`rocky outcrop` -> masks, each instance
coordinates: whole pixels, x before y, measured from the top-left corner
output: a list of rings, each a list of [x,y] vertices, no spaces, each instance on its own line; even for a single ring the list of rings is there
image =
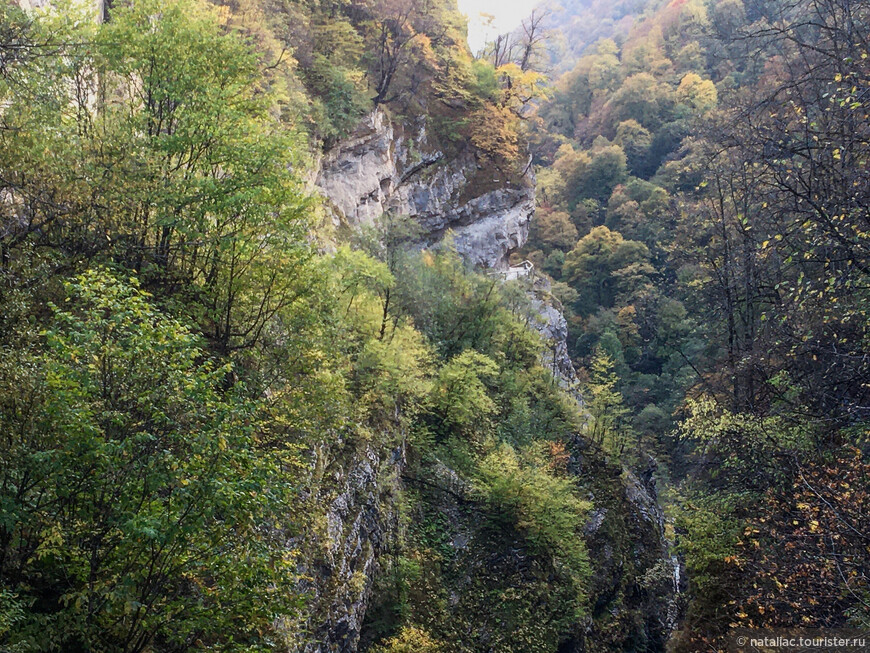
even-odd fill
[[[338,144],[322,158],[315,182],[325,198],[337,226],[343,224],[352,227],[368,224],[386,212],[413,217],[421,226],[421,246],[431,246],[452,232],[456,250],[473,264],[483,268],[507,270],[509,254],[522,246],[526,241],[535,203],[534,175],[530,168],[511,183],[493,167],[480,162],[476,151],[470,146],[449,156],[429,143],[425,127],[422,123],[400,134],[381,111],[375,111],[362,122],[348,139]]]
[[[532,287],[530,293],[531,304],[538,317],[533,326],[542,337],[547,348],[543,354],[542,365],[551,371],[562,389],[571,394],[582,408],[584,403],[579,387],[579,381],[568,348],[568,325],[563,313],[561,304],[551,293],[551,285],[549,279],[536,275],[531,268],[527,274],[532,280]]]
[[[525,245],[535,206],[535,179],[530,167],[521,177],[519,183],[499,178],[499,172],[479,163],[472,148],[449,157],[429,145],[425,127],[420,123],[408,133],[398,131],[382,111],[375,111],[362,121],[351,136],[338,144],[323,157],[314,182],[325,198],[337,227],[344,224],[352,228],[371,223],[386,212],[411,216],[420,224],[422,246],[432,246],[451,232],[455,249],[473,266],[501,271],[508,280],[526,276],[532,283],[531,300],[538,317],[532,325],[545,339],[544,367],[551,369],[563,388],[576,391],[577,381],[567,344],[568,328],[560,307],[550,294],[548,282],[528,267],[511,268],[508,262],[509,254]]]
[[[302,589],[309,597],[309,617],[303,629],[309,633],[299,649],[300,653],[352,653],[356,651],[379,559],[395,535],[397,516],[393,499],[397,490],[399,470],[404,466],[405,452],[401,443],[393,449],[380,452],[370,446],[346,458],[344,463],[325,447],[313,452],[315,476],[319,472],[329,482],[320,484],[315,478],[313,485],[330,489],[327,495],[314,490],[309,498],[312,506],[321,506],[322,522],[314,525],[306,540],[305,565],[299,569],[306,580]]]
[[[386,213],[411,216],[420,224],[420,246],[432,246],[451,233],[456,250],[476,267],[506,270],[510,253],[524,245],[534,210],[534,178],[530,170],[511,186],[500,180],[485,166],[479,164],[472,148],[448,156],[429,145],[424,125],[400,133],[381,111],[375,111],[357,127],[353,134],[322,156],[314,182],[321,192],[336,227],[359,228]],[[351,653],[356,651],[380,557],[396,533],[394,497],[404,465],[404,450],[380,451],[371,448],[345,456],[345,463],[338,463],[337,444],[313,453],[319,473],[328,483],[312,485],[334,488],[328,496],[319,496],[315,489],[309,499],[325,518],[305,539],[311,551],[303,557],[310,561],[299,571],[309,579],[304,589],[310,594],[307,641],[299,651],[303,653]]]
[[[532,263],[525,260],[522,264],[509,267],[503,274],[505,281],[516,281],[525,284],[534,318],[530,324],[541,336],[545,345],[541,360],[542,366],[551,371],[561,388],[571,394],[582,408],[584,402],[579,390],[579,382],[568,348],[568,325],[563,313],[561,303],[551,294],[551,284],[548,278],[537,274]]]
[[[554,303],[536,297],[532,301],[533,306],[540,317],[536,329],[542,336],[549,347],[544,355],[543,365],[551,370],[563,389],[575,390],[578,382],[573,364],[568,352],[567,340],[568,336],[568,327],[567,322],[560,308]]]
[[[509,255],[524,245],[534,210],[534,178],[530,170],[510,183],[479,162],[472,147],[448,155],[430,144],[423,124],[401,131],[382,112],[374,112],[346,139],[322,157],[315,181],[337,228],[356,229],[387,213],[411,216],[421,225],[420,246],[432,246],[452,233],[454,248],[474,266],[499,271],[505,279],[527,284],[533,316],[529,324],[540,333],[547,345],[542,363],[582,406],[576,374],[568,352],[568,324],[545,278],[536,276],[531,265],[509,267]],[[312,610],[308,625],[310,636],[303,653],[355,653],[367,613],[378,612],[377,595],[372,606],[372,587],[381,563],[390,564],[382,555],[399,532],[394,496],[400,485],[415,487],[432,513],[414,516],[442,524],[443,547],[451,549],[452,578],[445,607],[483,649],[507,616],[493,613],[491,604],[475,598],[540,584],[550,571],[535,567],[535,560],[525,554],[521,540],[506,542],[481,527],[481,517],[467,500],[468,482],[440,463],[430,470],[430,480],[402,478],[406,466],[402,447],[392,451],[364,450],[333,470],[330,485],[340,489],[316,502],[325,508],[324,532],[313,539],[323,544],[317,562],[302,571],[311,576]],[[559,651],[627,650],[630,644],[640,650],[662,650],[675,618],[675,579],[679,572],[668,552],[662,515],[650,477],[638,478],[603,457],[602,452],[578,437],[571,448],[571,467],[580,488],[594,503],[584,534],[593,564],[592,615],[587,623],[570,624]],[[562,600],[545,593],[554,591],[544,582],[540,601]]]
[[[322,157],[315,183],[329,204],[336,221],[343,220],[352,227],[369,223],[387,211],[387,197],[391,192],[397,171],[394,157],[394,129],[383,113],[376,111],[358,126],[351,137],[339,143]]]
[[[404,541],[422,543],[433,551],[411,558],[419,565],[410,610],[424,616],[437,631],[457,633],[457,651],[548,650],[563,653],[594,653],[608,651],[663,651],[677,615],[675,568],[664,537],[664,518],[655,494],[655,488],[646,474],[634,475],[579,436],[569,443],[570,460],[567,469],[574,477],[579,494],[590,499],[595,506],[588,514],[582,536],[589,554],[591,575],[584,593],[588,593],[589,607],[581,617],[571,609],[574,589],[514,525],[480,499],[473,483],[437,459],[403,478],[414,494],[410,518],[403,528],[417,532],[413,537],[405,533]],[[363,632],[360,650],[367,650],[377,638],[377,623],[394,615],[395,581],[386,576],[378,582]],[[536,648],[522,648],[529,640],[536,642]],[[540,648],[546,637],[552,648]]]
[[[593,568],[590,590],[593,596],[591,619],[577,639],[562,650],[570,652],[624,650],[663,651],[679,616],[680,584],[679,565],[670,552],[665,532],[665,518],[657,496],[653,476],[654,460],[640,476],[627,471],[618,462],[605,458],[600,450],[581,437],[576,437],[570,446],[571,457],[569,468],[594,504],[584,532]]]

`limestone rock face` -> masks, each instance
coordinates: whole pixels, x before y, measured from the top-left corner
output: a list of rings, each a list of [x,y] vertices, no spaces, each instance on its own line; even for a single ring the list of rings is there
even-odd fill
[[[550,294],[550,281],[538,276],[534,281],[531,296],[532,306],[539,316],[538,322],[533,325],[543,338],[548,347],[543,356],[542,364],[545,368],[550,369],[560,386],[571,394],[582,407],[584,403],[583,398],[579,391],[579,383],[574,366],[569,354],[568,343],[568,325],[563,313],[561,304]]]
[[[330,488],[328,496],[311,496],[312,504],[325,506],[325,531],[310,538],[305,565],[299,571],[309,579],[303,588],[310,596],[310,617],[306,630],[310,633],[299,653],[353,653],[357,651],[362,624],[371,594],[372,581],[377,571],[378,559],[388,546],[395,532],[396,515],[393,500],[398,481],[397,473],[404,465],[404,445],[399,445],[394,450],[378,451],[371,447],[351,458],[337,456],[325,448],[312,454],[314,458],[325,464],[323,472],[329,482],[320,485],[324,488]]]
[[[536,318],[530,325],[540,334],[546,346],[541,359],[542,366],[551,371],[555,379],[562,389],[570,393],[582,408],[584,402],[579,390],[579,382],[568,348],[568,325],[563,313],[561,303],[551,294],[551,284],[548,278],[537,274],[531,262],[525,260],[521,265],[512,266],[503,274],[505,281],[517,281],[526,285],[526,291]]]
[[[501,269],[507,267],[510,252],[519,249],[527,240],[530,221],[534,211],[534,191],[508,190],[488,193],[462,206],[458,214],[460,220],[447,226],[453,229],[456,249],[474,265],[479,267]]]
[[[335,219],[342,218],[350,225],[355,226],[370,223],[387,210],[386,201],[396,174],[396,166],[393,157],[394,129],[383,113],[375,111],[356,128],[351,137],[341,142],[323,156],[315,183],[331,206]]]
[[[375,111],[359,124],[354,133],[322,156],[313,182],[323,196],[336,227],[360,228],[387,212],[413,217],[421,226],[420,247],[434,246],[450,233],[457,252],[476,267],[504,271],[509,269],[508,256],[525,243],[535,204],[534,174],[527,170],[520,185],[499,181],[489,169],[479,164],[471,147],[447,160],[443,152],[430,146],[422,123],[400,131],[381,111]],[[326,464],[323,487],[335,488],[329,496],[312,496],[313,504],[325,507],[323,533],[312,537],[315,553],[301,571],[312,579],[307,589],[312,596],[307,630],[310,634],[301,653],[351,653],[357,650],[361,627],[367,610],[379,558],[394,535],[395,508],[393,499],[405,461],[402,449],[393,452],[369,450],[346,459],[343,465]],[[338,456],[333,450],[313,453],[322,461]]]
[[[682,591],[679,562],[671,555],[665,532],[665,516],[659,503],[654,479],[655,461],[650,459],[646,471],[635,474],[609,458],[579,435],[568,445],[571,455],[568,470],[575,475],[595,506],[589,515],[584,534],[593,570],[589,591],[593,598],[592,619],[574,641],[559,649],[572,653],[593,650],[628,650],[665,651],[667,641],[680,615]]]
[[[552,370],[554,375],[565,387],[577,382],[576,373],[568,352],[567,344],[568,328],[567,322],[563,314],[556,305],[539,300],[533,300],[533,304],[541,317],[541,322],[537,329],[550,345],[550,350],[546,353],[544,362],[545,366]]]
[[[568,621],[564,626],[559,652],[586,653],[593,651],[663,651],[678,612],[678,579],[664,536],[664,518],[650,477],[631,474],[580,437],[567,445],[570,456],[568,471],[574,475],[579,493],[594,502],[582,535],[591,561],[589,616]],[[444,601],[437,604],[446,616],[441,618],[465,635],[463,650],[502,651],[493,641],[513,616],[510,597],[520,591],[527,601],[541,601],[541,617],[559,618],[559,606],[569,598],[564,585],[546,582],[553,572],[541,566],[520,534],[509,526],[495,530],[484,506],[474,499],[473,482],[441,461],[434,461],[427,469],[426,482],[407,481],[420,498],[410,519],[424,523],[437,523],[441,546],[448,551],[439,565]],[[361,651],[373,642],[370,631],[363,631]],[[376,614],[383,609],[375,592],[371,608]]]
[[[326,199],[335,223],[355,227],[370,223],[386,212],[414,217],[422,227],[421,246],[432,246],[452,231],[456,250],[477,267],[507,270],[509,254],[525,243],[535,204],[534,174],[528,169],[519,183],[511,186],[497,178],[498,173],[479,163],[472,147],[449,157],[429,144],[424,124],[419,124],[400,134],[381,111],[375,111],[362,121],[351,136],[337,145],[323,157],[314,183]]]

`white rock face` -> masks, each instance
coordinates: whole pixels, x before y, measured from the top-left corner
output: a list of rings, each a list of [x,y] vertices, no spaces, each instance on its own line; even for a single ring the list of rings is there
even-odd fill
[[[430,246],[440,241],[449,232],[453,234],[456,250],[475,266],[507,270],[509,254],[525,243],[535,204],[534,177],[530,170],[519,187],[500,185],[493,179],[492,189],[477,194],[469,191],[475,177],[485,173],[471,150],[447,162],[443,153],[428,146],[425,129],[422,125],[416,128],[412,137],[398,134],[383,113],[375,111],[364,120],[350,137],[339,144],[323,157],[315,183],[326,199],[337,225],[343,222],[353,227],[368,224],[386,212],[414,217],[420,224],[424,233],[421,245]]]
[[[95,12],[95,16],[98,22],[102,22],[105,12],[105,0],[78,0],[74,3],[77,9],[93,9]],[[44,8],[57,3],[53,3],[53,0],[13,0],[20,8],[26,12],[30,12]]]
[[[386,200],[397,172],[395,162],[392,157],[394,130],[389,122],[381,112],[376,111],[360,124],[350,138],[341,142],[323,157],[315,183],[332,207],[336,219],[344,218],[352,227],[369,223],[386,211]]]
[[[567,322],[561,310],[551,303],[534,296],[532,303],[540,318],[540,322],[533,326],[540,333],[548,347],[543,356],[542,365],[551,371],[561,387],[572,394],[581,406],[584,402],[578,390],[578,381],[573,363],[568,352],[567,342],[568,332]]]
[[[510,268],[504,275],[506,281],[515,280],[525,280],[529,285],[527,292],[537,319],[530,324],[541,336],[547,347],[543,353],[541,361],[542,366],[551,371],[561,388],[573,396],[581,408],[586,404],[579,390],[579,383],[573,363],[570,357],[567,341],[568,335],[568,325],[559,302],[551,294],[551,285],[548,279],[537,274],[531,264],[527,260],[522,265]]]
[[[475,267],[502,271],[507,279],[516,278],[519,272],[509,267],[508,256],[525,244],[535,206],[535,178],[530,170],[519,187],[487,177],[482,185],[487,190],[475,193],[471,190],[489,172],[479,166],[471,150],[450,161],[445,161],[442,153],[428,146],[425,129],[421,124],[415,128],[411,137],[398,133],[382,112],[376,110],[360,123],[352,135],[325,154],[314,182],[326,199],[337,227],[342,221],[352,228],[370,223],[386,212],[414,217],[423,229],[422,246],[432,246],[451,233],[456,250]],[[567,324],[560,310],[549,300],[549,285],[539,276],[530,295],[539,319],[533,326],[549,345],[542,364],[553,372],[562,387],[573,392],[582,405],[582,400],[576,392],[577,380],[567,347]]]

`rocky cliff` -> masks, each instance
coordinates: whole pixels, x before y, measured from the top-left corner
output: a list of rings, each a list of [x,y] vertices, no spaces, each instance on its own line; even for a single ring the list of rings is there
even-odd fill
[[[579,389],[579,382],[568,348],[568,325],[560,303],[551,293],[551,284],[548,278],[536,274],[530,263],[518,268],[513,268],[528,279],[531,305],[538,317],[532,325],[541,336],[546,346],[542,359],[542,365],[552,372],[553,376],[561,387],[572,395],[582,407],[585,403]]]
[[[395,500],[398,489],[398,475],[405,462],[405,452],[403,443],[381,452],[368,445],[362,450],[343,451],[345,442],[333,442],[312,452],[312,472],[309,505],[326,507],[321,521],[315,521],[303,547],[305,563],[300,570],[305,580],[304,592],[308,594],[310,602],[310,618],[303,628],[307,633],[307,641],[302,644],[301,653],[351,653],[356,651],[380,556],[385,552],[395,536],[397,519]]]
[[[423,124],[399,132],[382,111],[375,111],[360,123],[352,135],[328,152],[321,160],[315,183],[325,197],[336,226],[356,227],[370,223],[386,212],[413,217],[420,224],[424,246],[434,244],[451,230],[457,251],[473,264],[483,268],[507,270],[509,253],[525,244],[535,204],[535,180],[530,166],[513,182],[498,178],[507,176],[481,160],[474,148],[468,147],[448,155],[431,142]]]
[[[527,266],[509,267],[509,255],[525,244],[535,208],[535,179],[530,165],[519,175],[519,182],[499,178],[510,177],[481,161],[472,147],[450,157],[430,144],[425,127],[420,123],[415,129],[398,131],[383,112],[375,111],[359,124],[351,136],[325,154],[319,164],[314,183],[322,194],[335,226],[354,228],[368,224],[387,212],[412,217],[420,224],[422,246],[432,246],[451,232],[456,250],[474,266],[501,272],[507,280],[527,280],[533,307],[539,316],[533,325],[547,343],[544,364],[566,389],[577,387],[577,380],[567,347],[567,324],[558,303],[550,294],[549,283]]]
[[[535,204],[535,179],[530,169],[508,184],[470,148],[448,155],[431,143],[422,124],[412,129],[396,128],[382,112],[373,112],[351,135],[322,157],[315,179],[336,228],[351,230],[370,223],[386,212],[411,216],[421,225],[420,246],[432,246],[452,232],[455,249],[471,264],[525,284],[537,318],[531,324],[548,344],[543,363],[562,387],[574,393],[581,404],[574,367],[568,354],[566,322],[557,300],[550,295],[548,282],[527,265],[510,267],[509,255],[525,243]],[[483,531],[467,499],[468,482],[439,462],[425,485],[415,487],[412,479],[402,479],[406,457],[401,447],[394,451],[366,450],[327,465],[334,479],[332,494],[317,501],[326,511],[317,562],[304,570],[310,575],[314,609],[308,625],[310,640],[303,653],[352,653],[367,645],[360,637],[371,608],[377,612],[376,582],[383,558],[400,531],[395,501],[402,491],[422,495],[420,519],[436,516],[455,565],[448,608],[453,618],[474,628],[478,642],[469,641],[467,650],[486,650],[487,637],[499,628],[499,615],[484,613],[488,603],[475,604],[474,592],[510,591],[511,583],[521,587],[542,570],[529,570],[529,560],[516,548]],[[673,574],[654,488],[602,459],[578,438],[571,454],[579,485],[596,503],[586,533],[594,567],[595,612],[587,623],[579,624],[560,651],[607,650],[608,646],[621,647],[631,640],[644,642],[645,650],[662,650],[670,626],[666,608],[674,597]],[[500,580],[490,588],[482,579],[498,568]],[[484,625],[473,626],[472,618],[479,618]]]
[[[594,600],[591,617],[575,640],[562,649],[569,653],[600,651],[663,651],[679,616],[681,592],[678,563],[670,554],[665,532],[664,514],[658,500],[654,476],[655,461],[649,459],[647,469],[638,475],[630,472],[614,461],[604,458],[599,450],[583,438],[576,436],[570,446],[570,470],[591,499],[594,506],[585,530],[585,539],[593,561],[592,595]]]
[[[479,162],[472,147],[449,156],[431,145],[423,125],[400,131],[382,111],[375,111],[359,124],[352,134],[321,157],[314,180],[336,229],[352,230],[368,224],[387,212],[413,217],[420,225],[420,246],[433,246],[451,232],[455,249],[474,266],[507,273],[509,255],[525,243],[535,204],[535,178],[530,168],[512,186],[501,182],[491,167]],[[399,491],[399,477],[406,461],[401,447],[392,452],[369,449],[348,456],[325,450],[313,453],[314,476],[311,487],[332,487],[327,496],[312,488],[311,503],[325,507],[325,522],[307,538],[311,561],[301,570],[309,579],[306,589],[311,597],[311,615],[307,628],[309,640],[302,649],[303,653],[349,653],[356,652],[379,560],[396,534],[396,513],[394,501]],[[555,316],[545,313],[540,325],[559,322]],[[318,483],[327,476],[330,483]]]
[[[663,651],[678,614],[678,579],[664,534],[664,518],[649,474],[632,475],[580,436],[568,443],[568,469],[575,477],[579,492],[593,503],[583,534],[593,571],[587,589],[591,601],[584,616],[576,615],[569,610],[573,598],[570,586],[559,575],[559,571],[529,549],[528,543],[511,525],[500,522],[494,527],[490,511],[474,492],[473,485],[439,460],[427,465],[421,476],[405,475],[403,481],[412,516],[403,527],[417,535],[405,538],[434,552],[429,559],[417,550],[406,564],[419,565],[414,587],[409,587],[406,609],[416,613],[420,621],[452,634],[449,650],[463,653],[529,650],[568,653],[627,651]],[[376,638],[379,623],[388,620],[396,608],[396,589],[390,573],[380,574],[364,622],[360,650],[366,651]],[[542,649],[542,633],[557,624],[559,638]],[[384,559],[384,567],[395,570],[396,560]],[[537,648],[522,648],[527,641],[537,641]]]

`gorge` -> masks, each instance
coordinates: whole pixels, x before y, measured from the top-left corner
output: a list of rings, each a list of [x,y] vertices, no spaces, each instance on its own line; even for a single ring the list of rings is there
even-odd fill
[[[531,284],[526,267],[509,268],[509,256],[525,244],[535,205],[535,179],[529,168],[522,174],[523,185],[499,187],[497,178],[480,194],[475,194],[474,178],[500,174],[478,163],[479,155],[469,151],[451,161],[440,151],[427,152],[424,130],[400,126],[403,135],[397,139],[388,118],[378,110],[362,122],[352,135],[324,155],[315,183],[324,195],[336,226],[360,227],[389,211],[410,217],[422,226],[418,246],[435,246],[448,233],[457,252],[472,266],[493,271],[506,283],[522,283],[533,304],[530,326],[546,339],[542,362],[564,389],[574,392],[582,410],[579,382],[567,352],[567,328],[558,302],[549,292],[549,284]],[[510,548],[487,541],[466,506],[471,503],[472,482],[438,460],[425,481],[404,476],[407,454],[403,445],[393,450],[366,452],[339,472],[344,485],[328,508],[330,551],[313,587],[336,587],[333,593],[319,594],[312,619],[318,642],[304,649],[313,653],[357,651],[360,634],[365,635],[366,616],[381,559],[398,536],[395,499],[404,484],[423,483],[425,511],[447,515],[444,536],[453,555],[457,574],[449,591],[460,596],[481,580],[486,585],[494,568],[521,583],[527,562],[514,541]],[[588,544],[597,593],[593,597],[597,612],[612,611],[617,619],[637,625],[619,635],[622,641],[644,641],[646,649],[661,649],[678,620],[679,569],[665,536],[664,517],[651,476],[644,483],[612,461],[597,469],[603,461],[578,437],[572,444],[569,467],[595,506],[582,533]],[[590,621],[561,645],[560,651],[586,650],[585,639],[601,639]],[[481,621],[474,636],[483,644],[501,626],[482,615],[473,616]],[[351,578],[362,570],[367,582],[354,585]],[[470,615],[452,614],[450,620],[469,620]],[[639,577],[651,577],[648,585],[638,584]],[[409,151],[417,152],[418,161],[410,160]],[[625,591],[629,598],[613,600]]]
[[[0,653],[610,653],[742,651],[749,635],[841,635],[861,650],[870,619],[870,429],[870,271],[870,0],[573,0],[539,4],[519,26],[470,51],[467,20],[450,0],[22,0],[0,4]]]

